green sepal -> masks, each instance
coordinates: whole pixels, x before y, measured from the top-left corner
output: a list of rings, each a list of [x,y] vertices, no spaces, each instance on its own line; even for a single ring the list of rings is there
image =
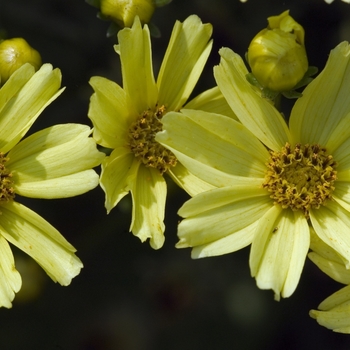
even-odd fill
[[[94,7],[99,9],[100,7],[100,0],[85,0],[86,3]]]
[[[114,22],[111,22],[107,30],[106,36],[109,38],[110,37],[117,35],[118,31],[122,29],[119,25]]]
[[[159,29],[154,23],[150,22],[148,25],[150,32],[151,36],[155,38],[160,38],[161,36],[161,31]]]
[[[171,0],[154,0],[154,5],[157,7],[162,7],[167,5],[171,2],[173,1]]]

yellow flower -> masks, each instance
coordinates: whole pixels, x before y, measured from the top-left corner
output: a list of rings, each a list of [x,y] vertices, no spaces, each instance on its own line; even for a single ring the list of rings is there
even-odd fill
[[[0,90],[0,259],[0,306],[10,307],[15,294],[21,287],[21,277],[15,268],[14,259],[8,242],[13,244],[33,258],[55,282],[65,285],[70,284],[72,278],[79,274],[82,264],[78,257],[74,254],[75,248],[65,240],[57,230],[37,214],[18,202],[14,201],[15,195],[37,198],[58,198],[74,196],[88,191],[98,185],[98,176],[91,168],[101,163],[103,155],[96,148],[96,143],[88,136],[92,133],[89,127],[77,124],[57,125],[38,132],[20,141],[45,107],[60,95],[63,89],[59,90],[61,81],[61,74],[58,69],[52,70],[52,66],[48,64],[43,65],[38,72],[34,73],[34,68],[29,64],[25,64],[13,73],[9,79]]]
[[[294,20],[289,14],[289,9],[278,16],[273,16],[268,18],[269,26],[258,33],[253,39],[248,48],[247,58],[253,74],[260,84],[264,87],[276,92],[281,92],[290,90],[302,79],[308,68],[308,62],[304,42],[304,28]]]
[[[106,196],[105,207],[109,213],[125,195],[131,192],[133,204],[131,231],[143,241],[149,238],[151,246],[156,249],[160,248],[164,241],[164,212],[167,189],[163,174],[168,173],[175,182],[192,194],[213,187],[194,177],[176,159],[173,154],[154,141],[154,135],[162,129],[161,117],[170,111],[177,111],[184,105],[198,80],[210,52],[212,44],[209,40],[212,32],[211,24],[202,24],[198,16],[191,16],[182,23],[176,22],[156,82],[153,75],[149,29],[145,24],[143,29],[137,17],[132,28],[126,28],[118,33],[119,46],[115,49],[120,55],[124,88],[109,80],[101,77],[92,77],[90,82],[95,92],[92,96],[88,114],[94,125],[93,136],[99,144],[114,151],[103,161],[100,182]],[[198,98],[197,103],[192,102],[191,109],[199,105],[208,107],[208,96],[220,104],[222,100],[218,89],[214,88]]]
[[[38,51],[34,49],[22,38],[14,38],[10,39],[4,40],[0,43],[0,81],[2,85],[6,82],[13,72],[26,63],[29,63],[34,66],[35,70],[38,70],[42,64],[41,57]]]
[[[305,90],[292,109],[288,128],[280,113],[246,81],[247,70],[241,58],[226,47],[220,51],[221,59],[220,65],[214,68],[215,77],[221,91],[241,123],[223,116],[186,110],[181,113],[169,113],[163,119],[163,131],[157,135],[156,140],[167,147],[193,174],[219,188],[196,195],[183,205],[178,214],[186,219],[180,223],[178,233],[180,240],[177,247],[193,247],[192,254],[194,258],[226,254],[252,244],[249,262],[252,276],[256,278],[258,287],[273,290],[277,299],[291,296],[298,283],[310,243],[310,225],[314,228],[318,237],[337,252],[350,268],[350,150],[350,131],[348,127],[350,120],[350,100],[348,96],[350,85],[350,46],[344,41],[333,50],[323,71]]]

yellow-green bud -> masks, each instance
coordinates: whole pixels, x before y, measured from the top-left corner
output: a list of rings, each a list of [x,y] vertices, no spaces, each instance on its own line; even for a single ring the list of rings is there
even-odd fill
[[[26,63],[29,63],[34,66],[35,70],[38,70],[42,64],[41,56],[40,56],[39,52],[34,49],[22,38],[13,38],[11,39],[7,39],[0,42],[0,72],[1,84],[4,84],[12,74],[19,68]]]
[[[289,91],[302,79],[308,68],[308,63],[307,56],[304,44],[304,28],[294,20],[289,14],[289,9],[278,16],[273,16],[268,18],[268,28],[261,31],[254,37],[248,49],[247,59],[253,74],[259,83],[265,88],[278,92]]]
[[[121,27],[131,27],[134,21],[135,16],[139,16],[141,23],[149,23],[150,20],[155,10],[155,5],[153,0],[101,0],[101,13],[105,16],[110,18],[114,21]]]

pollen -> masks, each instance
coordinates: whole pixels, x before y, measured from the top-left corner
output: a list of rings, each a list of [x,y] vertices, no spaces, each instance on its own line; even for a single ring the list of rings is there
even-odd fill
[[[4,154],[5,153],[0,152],[0,202],[6,202],[14,199],[15,195],[14,189],[13,186],[12,173],[7,170],[5,166],[5,164],[8,160],[7,156],[6,158]]]
[[[162,124],[161,120],[166,111],[165,106],[156,107],[154,110],[150,109],[146,110],[138,117],[136,121],[132,123],[129,129],[129,141],[128,145],[138,160],[147,167],[155,168],[159,170],[160,174],[164,174],[167,170],[176,165],[177,161],[175,155],[160,144],[155,141],[155,137],[158,132],[162,131]]]
[[[294,148],[288,143],[279,151],[270,151],[270,158],[267,164],[267,170],[263,187],[267,189],[270,193],[270,197],[274,200],[275,204],[280,205],[285,209],[290,208],[294,211],[301,210],[307,219],[308,218],[310,209],[317,209],[328,201],[332,199],[332,194],[337,176],[336,169],[337,165],[332,156],[326,153],[326,149],[317,144],[309,145],[296,144]]]

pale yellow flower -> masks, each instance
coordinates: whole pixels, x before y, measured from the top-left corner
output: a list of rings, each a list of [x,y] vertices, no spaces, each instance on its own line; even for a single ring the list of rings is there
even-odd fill
[[[131,192],[133,204],[130,231],[142,241],[149,239],[152,247],[158,250],[164,243],[164,213],[167,189],[163,174],[167,173],[177,183],[192,195],[213,187],[192,175],[182,164],[177,161],[174,155],[154,140],[155,135],[162,127],[161,118],[170,111],[178,111],[184,105],[196,84],[209,55],[212,45],[210,38],[213,27],[209,24],[203,24],[197,16],[191,16],[182,23],[176,22],[156,82],[153,74],[150,37],[147,25],[142,27],[137,17],[131,29],[126,28],[118,33],[119,46],[115,50],[120,54],[123,82],[123,88],[110,80],[100,77],[92,77],[90,82],[95,92],[92,96],[88,114],[94,125],[93,137],[101,145],[114,151],[103,161],[100,182],[106,196],[105,207],[109,213],[127,193]],[[218,109],[224,113],[226,102],[216,87],[199,96],[189,104],[191,108]]]
[[[350,101],[348,97],[350,89],[350,46],[344,41],[333,50],[323,71],[305,90],[292,109],[288,127],[280,113],[246,81],[247,69],[239,56],[227,48],[220,50],[221,62],[214,70],[218,86],[241,123],[230,118],[203,112],[184,110],[180,113],[169,113],[163,119],[163,132],[157,134],[156,140],[169,148],[192,173],[219,188],[198,194],[183,205],[178,214],[186,219],[179,224],[179,248],[193,247],[192,254],[194,258],[226,254],[252,244],[249,262],[252,276],[256,278],[258,288],[274,290],[276,299],[291,296],[298,284],[310,243],[310,224],[314,228],[318,237],[335,250],[345,262],[346,267],[350,269],[350,150]]]
[[[33,258],[55,282],[65,285],[70,284],[72,278],[79,274],[82,264],[78,257],[74,254],[75,248],[53,227],[36,213],[14,200],[16,195],[37,198],[55,198],[70,197],[87,192],[98,185],[98,175],[91,168],[101,163],[104,154],[97,151],[95,141],[90,137],[91,131],[89,127],[77,124],[57,125],[38,132],[20,141],[46,106],[61,94],[61,72],[57,69],[53,70],[51,65],[45,64],[35,74],[33,66],[26,64],[13,73],[9,79],[0,90],[0,306],[11,307],[15,294],[21,287],[21,278],[15,267],[14,259],[8,242],[13,244]]]

